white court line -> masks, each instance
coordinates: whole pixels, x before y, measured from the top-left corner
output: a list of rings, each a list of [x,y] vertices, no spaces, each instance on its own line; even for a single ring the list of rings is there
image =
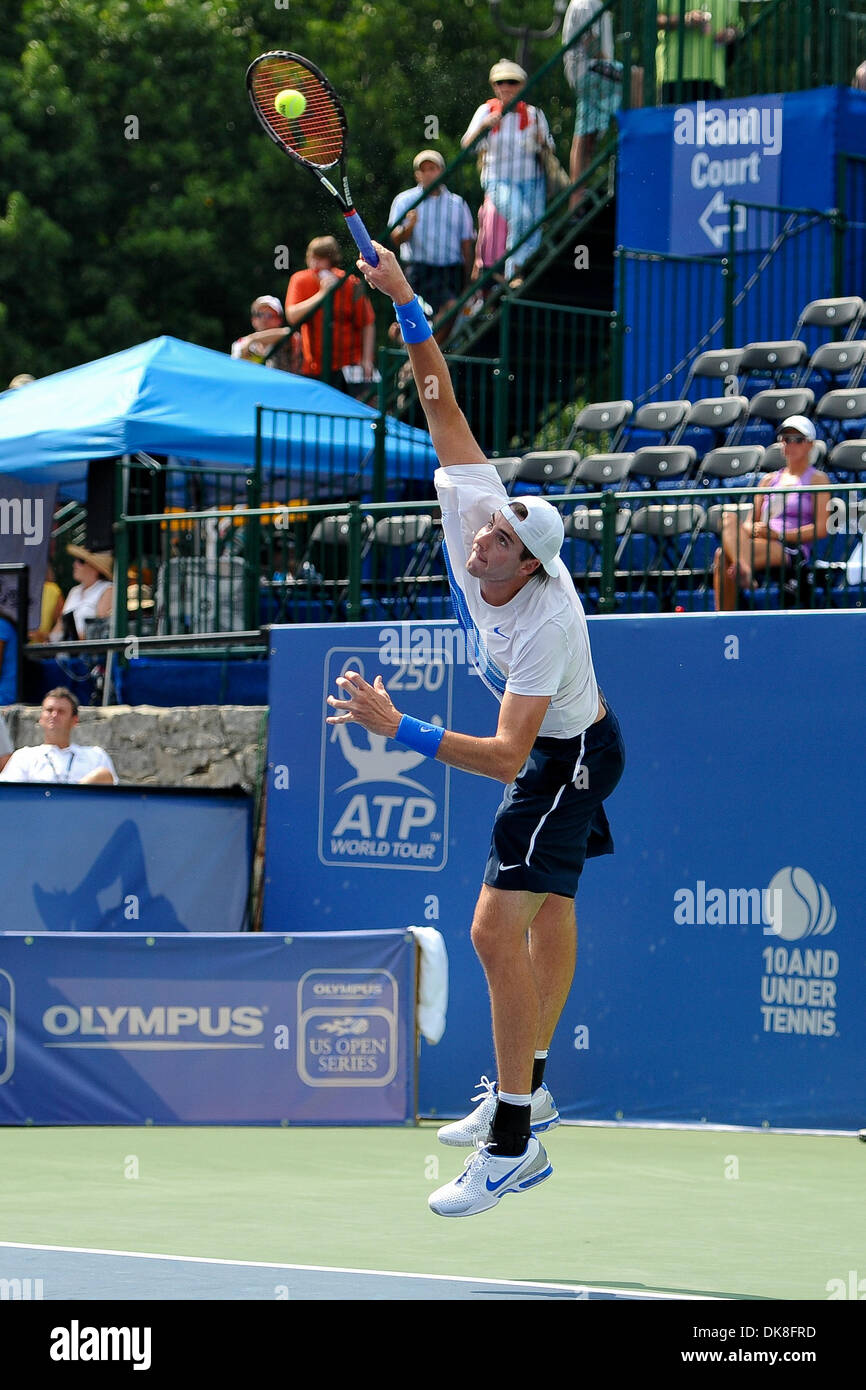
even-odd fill
[[[0,1240],[0,1248],[63,1253],[111,1256],[135,1259],[159,1260],[238,1267],[363,1275],[430,1280],[522,1288],[534,1288],[578,1294],[591,1292],[615,1294],[622,1297],[642,1299],[670,1299],[694,1301],[720,1301],[717,1296],[697,1294],[671,1294],[658,1292],[627,1292],[614,1287],[589,1285],[576,1285],[452,1275],[418,1273],[350,1267],[338,1267],[244,1260],[234,1260],[218,1257],[200,1257],[172,1254],[23,1243]]]
[[[643,1121],[572,1119],[560,1118],[560,1125],[567,1128],[646,1129],[665,1131],[713,1132],[755,1134],[768,1134],[813,1137],[853,1137],[860,1132],[854,1129],[846,1130],[744,1125],[698,1122],[667,1122],[655,1120]],[[434,1123],[439,1123],[438,1117],[422,1117]]]

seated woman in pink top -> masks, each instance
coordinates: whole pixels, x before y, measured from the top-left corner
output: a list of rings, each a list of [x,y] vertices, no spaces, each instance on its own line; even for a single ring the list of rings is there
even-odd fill
[[[737,608],[738,590],[754,587],[754,572],[775,568],[786,572],[810,556],[812,543],[826,535],[830,493],[799,493],[791,489],[829,484],[828,475],[810,466],[809,459],[815,437],[815,426],[805,416],[791,416],[782,423],[777,434],[784,452],[785,467],[769,476],[762,486],[774,489],[779,495],[764,492],[755,499],[752,517],[742,524],[733,509],[723,514],[720,547],[713,558],[715,606],[718,611]]]

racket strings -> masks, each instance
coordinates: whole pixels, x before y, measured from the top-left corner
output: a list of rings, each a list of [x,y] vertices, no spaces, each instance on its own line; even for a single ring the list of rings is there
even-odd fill
[[[330,167],[339,161],[344,150],[345,134],[340,112],[330,92],[313,73],[296,62],[281,58],[261,62],[252,76],[251,91],[262,118],[284,145],[304,161],[322,168]],[[280,114],[274,106],[275,97],[286,88],[298,92],[306,99],[306,109],[299,118],[289,119]]]

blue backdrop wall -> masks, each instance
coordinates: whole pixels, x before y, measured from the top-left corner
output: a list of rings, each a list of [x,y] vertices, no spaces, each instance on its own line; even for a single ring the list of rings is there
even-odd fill
[[[864,1124],[866,937],[859,872],[863,825],[866,613],[851,612],[590,619],[593,650],[602,688],[621,718],[628,747],[628,771],[608,806],[617,853],[587,865],[578,898],[579,960],[576,981],[555,1040],[548,1074],[561,1111],[571,1118],[689,1121],[849,1129]],[[370,679],[379,671],[402,711],[482,735],[494,728],[497,705],[464,663],[454,626],[421,624],[395,629],[363,625],[273,629],[265,928],[282,932],[437,926],[446,939],[452,970],[447,1032],[437,1047],[422,1045],[419,1098],[422,1115],[461,1113],[480,1073],[494,1074],[485,983],[468,939],[500,787],[490,781],[448,770],[354,729],[336,736],[324,722],[326,697],[342,669],[360,666]]]
[[[684,258],[675,265],[620,259],[616,270],[624,296],[623,395],[629,398],[671,398],[682,390],[688,363],[674,370],[699,341],[704,348],[742,347],[746,342],[789,338],[800,310],[810,299],[832,296],[833,238],[829,223],[794,217],[798,232],[773,250],[773,243],[785,220],[744,209],[735,225],[736,293],[747,290],[735,313],[735,342],[723,341],[724,287],[722,261],[729,251],[729,204],[737,202],[823,210],[843,208],[849,218],[862,219],[862,203],[839,185],[838,155],[866,155],[866,94],[841,88],[624,112],[618,117],[620,133],[617,179],[617,246]],[[846,261],[843,293],[861,293],[861,256]],[[848,238],[851,248],[863,245],[856,235]],[[852,175],[859,188],[862,169]]]

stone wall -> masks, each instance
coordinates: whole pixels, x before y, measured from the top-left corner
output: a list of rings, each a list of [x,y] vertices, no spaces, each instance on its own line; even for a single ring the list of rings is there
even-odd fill
[[[267,739],[267,707],[241,706],[158,707],[121,705],[96,708],[82,706],[72,741],[103,746],[111,756],[122,784],[221,788],[238,787],[253,792],[260,763],[260,741]],[[6,722],[15,747],[43,743],[38,707],[11,706],[6,714]]]

